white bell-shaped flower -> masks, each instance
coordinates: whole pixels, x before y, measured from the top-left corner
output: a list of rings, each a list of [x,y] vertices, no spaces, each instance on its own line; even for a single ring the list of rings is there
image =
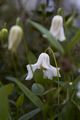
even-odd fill
[[[65,37],[63,25],[63,20],[62,16],[58,15],[54,16],[51,23],[50,32],[53,36],[54,38],[60,41],[64,41],[65,39]]]
[[[12,51],[13,52],[15,52],[20,43],[22,39],[23,33],[23,31],[21,27],[17,25],[13,25],[15,26],[12,26],[9,33],[8,44],[8,49]]]
[[[60,77],[59,69],[61,68],[52,67],[54,66],[50,65],[50,60],[49,55],[45,53],[41,53],[36,63],[34,64],[33,64],[29,65],[31,64],[27,65],[27,67],[28,73],[26,79],[27,80],[31,80],[33,77],[33,73],[38,69],[42,69],[43,70],[44,78],[52,79],[52,78],[57,76]]]

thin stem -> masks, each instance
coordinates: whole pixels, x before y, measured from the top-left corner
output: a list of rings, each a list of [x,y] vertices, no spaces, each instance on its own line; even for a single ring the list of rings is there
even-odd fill
[[[57,70],[57,74],[58,84],[58,91],[59,89],[59,76],[58,78],[59,74],[57,62],[53,51],[51,48],[49,48],[52,53],[54,60]],[[59,100],[60,102],[59,97],[59,91],[58,94],[58,106],[59,104]]]
[[[23,75],[25,73],[24,68],[19,65],[19,54],[18,56],[15,52],[16,63],[19,68],[17,69],[20,69]]]
[[[77,106],[77,104],[73,99],[71,100],[72,102],[78,109],[80,112],[80,108],[78,104]]]
[[[59,76],[58,78],[59,74],[58,66],[55,55],[53,51],[49,46],[46,50],[47,51],[48,50],[52,53],[53,57],[57,70],[57,74],[58,86],[58,106],[60,104],[60,100],[59,89]]]
[[[14,59],[14,55],[12,54],[11,54],[11,59],[13,66],[16,77],[18,78],[17,71],[16,63]]]
[[[45,95],[55,90],[56,90],[56,88],[52,88],[48,90],[43,93],[42,95]]]

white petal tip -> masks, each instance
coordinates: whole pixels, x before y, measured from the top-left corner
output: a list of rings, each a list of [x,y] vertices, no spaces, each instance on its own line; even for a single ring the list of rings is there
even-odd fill
[[[66,37],[65,39],[58,40],[61,42],[66,41]]]
[[[32,80],[28,78],[24,79],[28,81],[30,80]]]

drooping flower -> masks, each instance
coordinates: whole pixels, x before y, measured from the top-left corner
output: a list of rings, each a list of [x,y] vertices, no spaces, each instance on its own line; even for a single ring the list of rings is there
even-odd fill
[[[17,25],[13,25],[15,26],[12,26],[9,33],[8,44],[8,49],[12,51],[13,52],[15,52],[20,43],[22,39],[23,33],[23,31],[21,27]]]
[[[45,53],[41,53],[36,63],[34,64],[28,64],[27,67],[28,73],[26,79],[27,80],[31,80],[33,77],[33,73],[38,69],[42,69],[44,77],[45,78],[52,79],[54,77],[58,77],[56,76],[60,77],[60,73],[59,72],[60,68],[52,67],[54,66],[50,65],[50,60],[49,55]]]
[[[54,11],[55,7],[55,5],[53,0],[47,0],[47,6],[45,10],[45,11],[50,13]]]
[[[8,37],[8,32],[7,28],[2,28],[0,32],[0,35],[1,39],[5,41]]]
[[[62,16],[58,15],[54,16],[51,23],[50,32],[53,36],[55,38],[60,41],[64,41],[65,39],[65,37],[63,25],[63,20]]]

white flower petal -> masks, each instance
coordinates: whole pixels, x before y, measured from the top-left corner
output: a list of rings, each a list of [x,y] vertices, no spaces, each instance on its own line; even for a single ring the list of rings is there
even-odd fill
[[[37,68],[38,67],[37,64],[33,64],[31,65],[27,65],[28,74],[26,78],[26,80],[31,80],[33,78],[33,74]]]
[[[52,80],[53,76],[53,74],[54,73],[50,72],[50,70],[44,70],[43,72],[44,74],[44,78],[47,78]]]
[[[54,37],[58,40],[63,41],[65,40],[64,30],[63,25],[63,20],[62,16],[57,15],[53,17],[50,29],[50,32],[53,36]]]
[[[60,39],[60,41],[64,41],[66,39],[64,34],[64,30],[62,26],[60,32],[60,35],[58,39]]]
[[[43,70],[44,76],[44,78],[52,79],[54,77],[61,77],[60,73],[59,72],[60,68],[57,68],[50,65],[50,66],[47,70]]]
[[[31,69],[31,66],[29,65],[27,65],[28,74],[26,78],[26,80],[31,80],[33,77],[33,73]]]
[[[43,67],[43,68],[48,69],[50,65],[50,62],[49,55],[45,53],[41,53],[38,59],[37,63],[39,67]],[[39,69],[40,69],[41,68],[39,68]]]

